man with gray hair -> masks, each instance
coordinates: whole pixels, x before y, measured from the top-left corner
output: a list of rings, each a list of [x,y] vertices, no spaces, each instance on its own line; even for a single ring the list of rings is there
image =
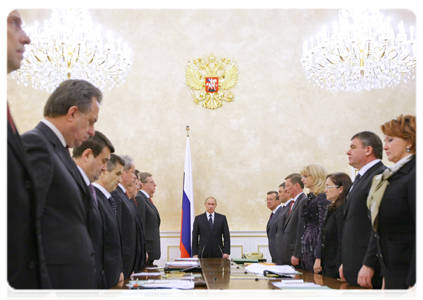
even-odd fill
[[[132,273],[141,271],[145,267],[146,257],[146,253],[144,232],[139,213],[138,213],[136,201],[129,199],[127,192],[127,188],[131,186],[136,178],[134,161],[132,157],[125,155],[120,156],[125,163],[121,177],[121,181],[115,191],[111,193],[112,197],[116,200],[116,205],[117,217],[121,225],[122,243],[123,254],[122,255],[124,279],[129,278]]]
[[[147,172],[143,172],[139,173],[141,185],[141,189],[138,193],[135,199],[136,199],[139,214],[140,214],[142,224],[145,231],[146,243],[148,258],[147,265],[152,264],[154,260],[158,260],[161,256],[160,245],[160,223],[161,221],[159,212],[152,200],[152,198],[155,192],[156,183],[154,182],[153,175]]]
[[[81,176],[74,161],[71,157],[68,148],[73,148],[78,146],[90,136],[94,136],[94,125],[98,119],[99,105],[102,99],[102,92],[86,80],[68,80],[61,83],[48,99],[44,108],[44,119],[32,130],[22,135],[23,142],[34,171],[37,191],[39,196],[38,200],[37,215],[41,221],[42,242],[48,271],[53,289],[90,289],[95,288],[94,248],[90,238],[87,226],[87,211],[84,203],[88,201],[85,191],[86,187],[81,180]]]

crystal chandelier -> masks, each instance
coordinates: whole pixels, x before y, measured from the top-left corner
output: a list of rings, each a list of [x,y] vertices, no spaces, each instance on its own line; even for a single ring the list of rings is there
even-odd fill
[[[309,82],[321,87],[325,87],[332,91],[359,91],[363,89],[367,90],[384,88],[386,86],[392,87],[398,84],[402,78],[406,83],[409,78],[415,79],[416,55],[417,51],[414,36],[414,27],[410,27],[410,34],[408,40],[402,20],[398,26],[399,32],[396,36],[391,26],[389,17],[384,19],[377,9],[352,10],[344,9],[339,12],[339,25],[335,22],[331,32],[324,25],[322,32],[316,34],[316,38],[310,37],[310,48],[306,40],[304,43],[303,54],[301,61]]]
[[[54,9],[50,20],[44,20],[44,27],[39,27],[36,20],[33,26],[24,28],[31,40],[30,44],[25,46],[26,50],[20,68],[12,73],[12,78],[16,78],[17,82],[27,86],[31,83],[34,88],[52,93],[62,81],[69,79],[82,79],[90,82],[103,91],[105,87],[109,89],[123,84],[132,64],[129,57],[131,51],[126,44],[121,47],[121,39],[114,40],[111,32],[108,33],[107,40],[103,41],[99,24],[95,28],[88,10],[80,9]]]

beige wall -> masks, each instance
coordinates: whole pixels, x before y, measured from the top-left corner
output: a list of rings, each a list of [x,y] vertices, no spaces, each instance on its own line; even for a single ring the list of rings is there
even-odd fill
[[[133,49],[133,67],[122,87],[104,91],[104,98],[96,128],[108,136],[114,144],[118,154],[127,154],[134,157],[137,169],[152,173],[157,184],[154,200],[161,214],[162,220],[161,231],[180,231],[182,187],[186,134],[185,126],[189,125],[192,158],[195,214],[203,213],[205,197],[213,195],[218,199],[217,211],[227,215],[231,230],[264,230],[269,214],[265,202],[267,190],[276,190],[285,176],[312,162],[321,162],[330,172],[341,171],[351,173],[346,154],[351,136],[358,131],[371,130],[382,136],[379,125],[403,113],[416,115],[416,82],[400,83],[397,87],[378,90],[334,94],[308,83],[300,62],[304,40],[317,33],[323,24],[331,25],[337,18],[338,10],[212,10],[90,10],[94,22],[101,24],[104,31],[111,30]],[[216,110],[206,109],[194,103],[185,82],[186,63],[200,57],[206,59],[212,52],[218,59],[225,57],[238,63],[239,79],[232,91],[235,100]],[[13,116],[21,133],[31,129],[39,122],[48,93],[19,85],[8,76],[8,99]],[[415,15],[409,10],[382,10],[382,14],[391,16],[395,31],[401,18],[407,29],[416,23]],[[51,10],[20,10],[21,14],[27,24],[50,18]]]

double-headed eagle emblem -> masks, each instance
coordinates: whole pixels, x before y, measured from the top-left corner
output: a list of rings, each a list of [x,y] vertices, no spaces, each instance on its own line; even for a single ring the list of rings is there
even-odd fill
[[[198,103],[203,100],[205,102],[201,105],[206,108],[215,109],[222,106],[222,101],[226,101],[229,102],[233,100],[234,96],[230,92],[226,95],[222,90],[229,90],[236,84],[238,77],[238,71],[235,63],[224,58],[217,62],[215,62],[215,57],[212,56],[208,58],[209,62],[207,64],[203,59],[199,58],[192,63],[188,62],[186,70],[186,82],[190,88],[195,102]],[[192,90],[202,90],[197,98]]]

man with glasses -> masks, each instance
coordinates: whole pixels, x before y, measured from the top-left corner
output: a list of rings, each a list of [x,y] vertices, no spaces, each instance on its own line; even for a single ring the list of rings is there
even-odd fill
[[[147,172],[142,172],[139,174],[141,183],[141,189],[138,193],[135,199],[137,203],[138,212],[141,218],[142,225],[145,231],[146,245],[148,257],[147,266],[152,264],[154,260],[158,260],[161,256],[160,245],[160,225],[161,221],[159,212],[154,204],[152,199],[155,192],[156,183],[154,182],[153,175]]]

